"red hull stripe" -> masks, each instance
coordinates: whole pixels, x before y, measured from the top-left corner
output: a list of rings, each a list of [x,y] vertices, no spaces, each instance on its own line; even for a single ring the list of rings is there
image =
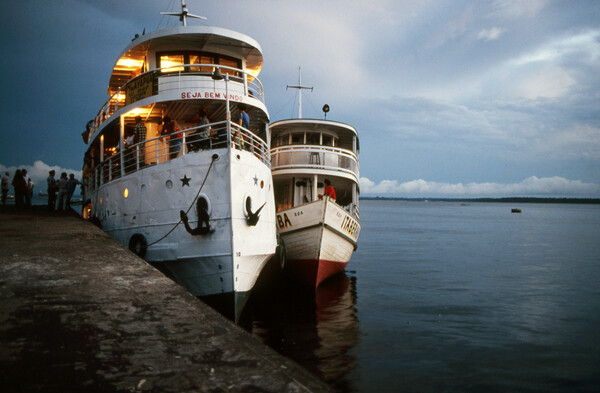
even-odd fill
[[[310,259],[308,260],[289,260],[289,269],[296,278],[306,285],[317,287],[326,279],[331,276],[343,271],[349,262],[343,262],[327,260],[314,260]]]

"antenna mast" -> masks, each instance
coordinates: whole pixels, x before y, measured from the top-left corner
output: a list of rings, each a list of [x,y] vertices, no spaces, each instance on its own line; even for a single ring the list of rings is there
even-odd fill
[[[301,68],[299,66],[299,70],[298,85],[288,85],[286,86],[286,90],[289,88],[294,88],[298,89],[299,99],[299,114],[298,118],[301,119],[302,117],[302,89],[310,89],[312,93],[313,87],[302,86],[301,72]]]
[[[161,15],[179,16],[180,21],[183,23],[183,26],[187,26],[187,19],[188,17],[193,18],[206,20],[207,18],[205,17],[196,15],[189,13],[185,3],[185,0],[181,0],[181,9],[182,9],[180,13],[170,12],[160,12]]]

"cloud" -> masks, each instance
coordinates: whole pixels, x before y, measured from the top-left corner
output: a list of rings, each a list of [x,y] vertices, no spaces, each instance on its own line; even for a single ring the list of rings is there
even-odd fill
[[[495,40],[499,38],[503,34],[505,30],[500,28],[494,27],[495,28],[481,30],[479,33],[477,38],[481,40],[488,41]]]
[[[497,0],[493,2],[492,6],[494,13],[501,17],[508,18],[530,18],[535,16],[545,7],[548,2],[547,0],[530,0],[526,1],[516,0]]]
[[[366,195],[414,197],[494,197],[517,196],[552,196],[559,197],[563,196],[594,197],[600,197],[600,184],[584,183],[578,180],[571,180],[560,177],[553,177],[539,178],[533,175],[519,183],[458,183],[452,184],[448,183],[427,181],[421,179],[400,183],[394,180],[384,180],[377,184],[366,177],[360,179],[361,194]]]
[[[46,192],[47,188],[46,180],[50,170],[55,170],[56,174],[55,178],[59,178],[62,172],[69,174],[73,173],[77,179],[81,179],[82,175],[82,171],[67,168],[63,168],[59,166],[51,166],[39,160],[32,165],[28,165],[12,166],[8,167],[4,165],[0,164],[0,173],[3,174],[8,171],[11,179],[17,169],[26,169],[34,184],[34,193],[38,193],[39,191]]]

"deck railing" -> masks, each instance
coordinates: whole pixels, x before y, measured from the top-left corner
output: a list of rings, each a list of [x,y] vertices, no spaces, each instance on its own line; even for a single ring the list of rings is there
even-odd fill
[[[308,145],[294,145],[292,146],[285,146],[272,149],[271,155],[272,159],[272,167],[273,171],[283,169],[309,168],[310,169],[322,169],[343,172],[355,176],[358,180],[359,174],[359,169],[358,160],[355,154],[347,150],[331,147]]]
[[[224,99],[226,90],[224,81],[213,81],[211,72],[193,71],[195,69],[209,69],[220,68],[222,74],[230,73],[229,93],[255,98],[264,103],[264,91],[263,86],[259,79],[240,69],[214,64],[185,64],[152,70],[141,74],[133,78],[120,87],[103,105],[94,119],[91,126],[90,137],[97,128],[116,111],[129,104],[149,96],[183,90],[187,88],[192,89],[202,88],[213,91],[221,95]],[[184,70],[173,72],[173,68]],[[130,98],[126,97],[129,89]]]
[[[187,154],[193,154],[207,150],[231,148],[249,151],[270,168],[270,153],[267,144],[252,132],[234,123],[230,123],[228,133],[227,121],[222,121],[207,125],[197,126],[170,134],[149,139],[124,148],[123,155],[117,148],[111,156],[106,156],[97,164],[91,162],[89,172],[84,173],[84,182],[87,190],[92,191],[104,184],[151,166],[162,164]]]

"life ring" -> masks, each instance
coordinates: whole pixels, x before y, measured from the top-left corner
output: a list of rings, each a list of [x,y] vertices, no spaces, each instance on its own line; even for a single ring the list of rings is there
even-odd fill
[[[131,236],[129,243],[129,249],[137,255],[142,258],[145,256],[147,248],[147,241],[145,237],[141,234],[137,233]]]
[[[281,270],[283,270],[285,267],[287,261],[287,257],[285,245],[283,239],[279,238],[278,240],[278,244],[276,248],[276,257],[279,264]]]

